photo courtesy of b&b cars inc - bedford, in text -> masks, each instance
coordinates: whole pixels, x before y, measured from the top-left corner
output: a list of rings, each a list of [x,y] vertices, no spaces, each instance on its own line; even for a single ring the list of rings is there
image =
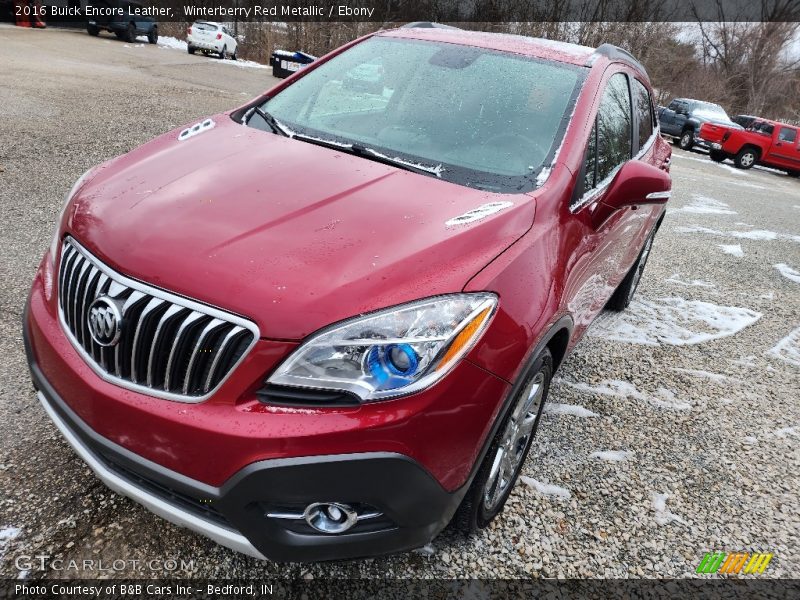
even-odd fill
[[[306,0],[0,0],[0,519],[0,599],[238,599],[531,598],[781,599],[800,596],[800,451],[800,3],[796,0]]]

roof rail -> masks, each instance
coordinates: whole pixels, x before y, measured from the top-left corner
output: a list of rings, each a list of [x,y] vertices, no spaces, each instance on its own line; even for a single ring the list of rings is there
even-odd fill
[[[626,50],[617,46],[607,43],[600,45],[593,53],[605,56],[611,60],[626,62],[636,67],[646,74],[647,72],[643,65],[629,52]],[[589,63],[593,62],[593,58],[591,58]]]
[[[434,22],[425,21],[409,22],[401,28],[425,28],[448,29],[459,29],[458,27],[442,24]]]

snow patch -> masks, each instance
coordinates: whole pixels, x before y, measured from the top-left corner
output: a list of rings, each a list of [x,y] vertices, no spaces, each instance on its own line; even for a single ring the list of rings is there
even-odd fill
[[[700,370],[670,367],[670,370],[683,373],[694,376],[719,382],[730,381],[740,381],[726,375]]]
[[[660,386],[654,395],[645,393],[637,389],[635,385],[621,380],[603,380],[597,385],[592,385],[580,382],[563,382],[569,386],[583,392],[610,396],[647,402],[655,407],[676,410],[688,410],[692,407],[686,402],[676,401],[675,393]]]
[[[784,263],[781,263],[773,265],[780,273],[780,274],[794,282],[800,283],[800,272],[792,268]]]
[[[759,241],[771,241],[779,239],[783,239],[798,242],[800,242],[800,236],[780,233],[766,230],[738,231],[721,231],[701,226],[695,225],[693,226],[677,226],[674,230],[679,233],[702,233],[710,235],[739,238],[740,239],[747,239]]]
[[[776,437],[784,438],[787,436],[800,437],[800,425],[796,425],[798,426],[793,426],[781,428],[773,431],[768,433],[768,435]]]
[[[491,215],[511,207],[515,203],[508,201],[502,201],[498,202],[493,202],[485,204],[452,218],[444,223],[448,227],[469,223],[483,219]]]
[[[414,552],[421,555],[426,556],[433,556],[435,553],[435,549],[433,545],[429,543],[421,547],[415,549]]]
[[[578,417],[596,417],[600,415],[592,411],[581,406],[577,405],[547,402],[544,408],[544,412],[550,414],[555,414],[570,415]]]
[[[721,248],[724,253],[732,255],[736,257],[743,257],[744,253],[742,248],[740,244],[731,245],[719,244],[718,243],[718,247]]]
[[[590,457],[612,462],[620,462],[625,461],[632,457],[633,452],[629,451],[597,451],[590,454]]]
[[[187,42],[171,36],[159,36],[157,44],[159,48],[164,49],[176,50],[184,52],[188,51]],[[224,60],[216,59],[215,63],[233,66],[241,68],[249,68],[266,69],[271,68],[267,65],[247,60]],[[140,44],[135,47],[145,46]]]
[[[770,355],[795,366],[800,367],[800,326],[785,337],[780,340],[774,347],[769,350]]]
[[[666,344],[679,346],[697,344],[733,335],[756,322],[762,314],[745,308],[723,306],[701,301],[691,301],[676,296],[653,301],[647,300],[634,301],[624,313],[602,313],[588,330],[590,335],[616,341],[656,346]]]
[[[670,496],[668,493],[653,493],[651,496],[652,506],[656,513],[655,520],[660,525],[666,525],[674,521],[686,525],[686,521],[684,520],[667,509],[666,503]]]
[[[685,286],[689,286],[709,288],[713,288],[716,286],[712,283],[695,279],[696,280],[687,281],[680,279],[677,273],[666,279],[667,282],[674,283]]]
[[[686,212],[700,214],[717,214],[730,215],[737,214],[736,211],[730,210],[729,205],[724,202],[699,194],[693,194],[693,200],[687,205],[681,208],[672,210],[671,212]]]
[[[9,526],[4,527],[0,528],[0,559],[4,556],[7,545],[14,539],[19,536],[22,531],[20,528]]]
[[[571,498],[571,493],[568,489],[555,485],[539,481],[530,477],[525,476],[521,476],[520,481],[524,484],[545,496],[566,499]]]

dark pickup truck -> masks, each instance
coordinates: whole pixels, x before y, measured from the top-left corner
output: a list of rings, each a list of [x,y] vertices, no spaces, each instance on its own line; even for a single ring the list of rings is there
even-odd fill
[[[96,0],[91,3],[92,13],[86,7],[88,35],[97,36],[102,31],[108,31],[115,34],[118,38],[131,43],[140,35],[147,36],[149,44],[156,44],[158,40],[158,25],[155,19],[147,14],[143,6],[140,2],[128,0]]]
[[[678,145],[681,149],[689,150],[697,144],[709,148],[702,140],[698,139],[700,127],[707,122],[724,126],[734,129],[743,128],[732,121],[722,107],[716,104],[692,99],[678,98],[671,101],[669,105],[659,109],[658,114],[660,129],[662,134],[678,140]]]

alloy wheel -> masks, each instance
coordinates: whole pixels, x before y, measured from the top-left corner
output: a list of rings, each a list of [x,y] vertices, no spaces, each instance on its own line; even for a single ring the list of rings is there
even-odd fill
[[[492,511],[504,497],[506,492],[513,483],[517,472],[525,455],[526,449],[534,431],[543,397],[545,385],[544,373],[538,372],[532,379],[525,391],[520,396],[513,409],[494,457],[489,476],[484,487],[483,502],[486,511]]]

